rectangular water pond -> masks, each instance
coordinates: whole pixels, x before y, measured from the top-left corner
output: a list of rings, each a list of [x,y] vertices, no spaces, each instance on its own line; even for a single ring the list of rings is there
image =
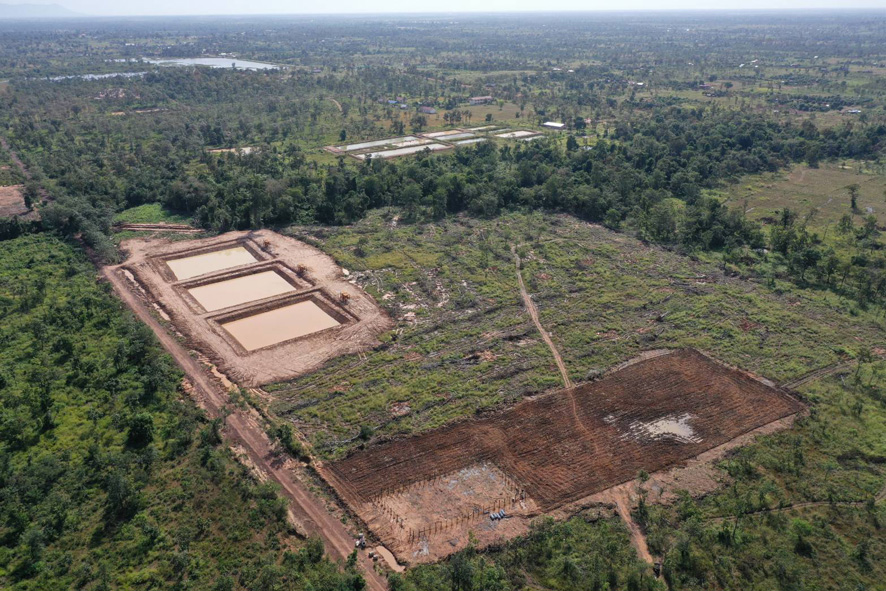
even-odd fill
[[[258,262],[253,254],[243,246],[229,248],[192,256],[167,260],[166,263],[177,279],[182,280],[233,267]]]
[[[526,130],[517,130],[508,132],[495,134],[497,138],[511,139],[520,138],[539,135],[538,132]]]
[[[365,154],[360,154],[356,156],[359,159],[364,160],[368,157],[385,159],[418,153],[426,149],[433,151],[445,150],[451,148],[443,144],[433,143],[428,144],[384,151],[373,152]]]
[[[304,300],[296,303],[221,324],[224,329],[247,351],[252,351],[337,326],[341,323],[311,300]]]
[[[199,286],[188,289],[190,294],[206,311],[210,312],[253,301],[294,291],[295,287],[276,271],[270,270]]]

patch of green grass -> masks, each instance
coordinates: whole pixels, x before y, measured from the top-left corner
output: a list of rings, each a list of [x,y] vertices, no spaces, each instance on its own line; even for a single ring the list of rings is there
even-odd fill
[[[399,323],[393,332],[383,337],[383,346],[364,355],[340,357],[310,375],[266,388],[276,397],[272,411],[292,421],[311,440],[322,457],[336,457],[361,443],[357,436],[364,425],[380,437],[423,431],[563,385],[553,358],[521,303],[510,245],[518,245],[523,262],[523,278],[538,308],[544,328],[551,333],[573,381],[581,382],[643,351],[658,348],[696,347],[732,364],[780,382],[839,361],[879,339],[884,322],[875,312],[861,312],[835,295],[777,283],[775,288],[725,275],[716,263],[695,260],[566,216],[513,214],[487,221],[459,217],[434,224],[404,225],[393,211],[382,211],[351,227],[299,231],[297,235],[331,254]]]
[[[842,216],[848,214],[855,218],[856,225],[860,225],[862,217],[873,214],[881,225],[886,219],[886,177],[883,170],[875,164],[848,161],[836,163],[822,163],[819,168],[811,168],[806,165],[798,165],[790,172],[768,173],[744,178],[741,182],[729,187],[721,193],[731,207],[745,211],[749,219],[766,221],[777,220],[781,209],[790,208],[803,218],[809,216],[809,227],[822,233],[829,228],[831,233]],[[847,186],[858,185],[857,210],[852,210]]]
[[[167,223],[186,224],[191,222],[191,218],[185,215],[178,214],[165,209],[160,203],[150,203],[127,209],[114,215],[114,223]]]

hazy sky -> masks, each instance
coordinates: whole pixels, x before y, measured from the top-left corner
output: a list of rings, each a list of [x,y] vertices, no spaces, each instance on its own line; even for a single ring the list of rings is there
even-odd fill
[[[338,0],[334,2],[322,2],[306,0],[44,0],[0,0],[7,3],[60,4],[74,11],[92,15],[285,14],[364,13],[417,12],[425,13],[438,11],[455,12],[575,11],[614,10],[737,9],[874,8],[886,9],[886,0],[620,0],[453,0],[435,4],[414,0]]]

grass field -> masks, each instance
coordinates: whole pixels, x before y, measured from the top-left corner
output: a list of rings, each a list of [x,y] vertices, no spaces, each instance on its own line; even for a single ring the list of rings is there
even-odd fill
[[[750,219],[767,221],[778,218],[779,211],[787,207],[795,211],[802,217],[814,210],[814,214],[810,221],[810,227],[823,230],[828,226],[833,226],[845,214],[852,214],[858,224],[864,216],[875,215],[881,225],[886,221],[886,175],[874,165],[856,162],[836,163],[822,163],[819,168],[811,168],[806,165],[796,165],[792,171],[765,174],[749,177],[725,190],[722,194],[730,206],[744,210]],[[857,210],[851,210],[848,186],[857,184],[859,188]]]
[[[155,223],[186,224],[191,222],[191,218],[187,216],[178,214],[165,209],[160,203],[150,203],[124,210],[114,216],[114,223]]]
[[[321,456],[336,457],[371,437],[423,431],[481,411],[562,385],[551,351],[546,347],[521,303],[510,246],[515,245],[524,262],[523,277],[539,311],[542,325],[551,333],[573,381],[582,382],[642,351],[656,348],[695,347],[724,361],[780,382],[855,355],[857,350],[880,341],[883,322],[875,313],[861,312],[847,322],[851,304],[835,296],[778,283],[774,289],[753,282],[726,277],[716,265],[693,260],[567,216],[508,215],[489,222],[462,218],[426,225],[394,225],[393,212],[379,212],[355,226],[320,230],[292,229],[296,236],[315,243],[331,255],[392,314],[399,324],[383,347],[360,357],[344,356],[311,375],[266,388],[275,396],[273,411],[292,420],[313,442]]]

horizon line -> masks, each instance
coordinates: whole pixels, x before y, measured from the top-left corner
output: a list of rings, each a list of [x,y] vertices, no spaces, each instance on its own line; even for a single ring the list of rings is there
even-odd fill
[[[886,7],[854,6],[835,5],[827,7],[785,7],[725,8],[714,7],[708,8],[599,8],[579,10],[566,9],[562,10],[541,9],[509,10],[412,11],[346,12],[278,12],[232,13],[152,14],[148,13],[132,14],[100,14],[78,13],[67,15],[9,17],[0,17],[0,22],[35,20],[41,21],[128,18],[198,18],[253,17],[341,17],[444,16],[518,15],[527,14],[539,15],[582,14],[645,14],[668,13],[697,13],[708,14],[715,13],[772,14],[776,13],[793,14],[799,13],[864,12],[886,13]],[[34,4],[28,3],[10,4],[0,2],[0,6],[40,6],[44,7],[55,6],[74,12],[63,5],[55,3],[47,4]]]

